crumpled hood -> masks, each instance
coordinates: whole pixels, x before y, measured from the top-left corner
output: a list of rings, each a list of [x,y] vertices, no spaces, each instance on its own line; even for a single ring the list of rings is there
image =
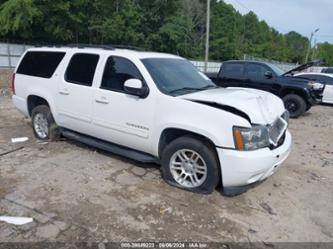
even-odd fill
[[[248,115],[250,119],[252,124],[264,124],[264,125],[273,123],[275,120],[285,112],[285,108],[282,100],[278,97],[270,93],[263,91],[254,89],[244,88],[228,87],[230,88],[220,88],[197,92],[184,95],[179,97],[181,98],[193,101],[204,102],[226,106],[234,108]]]

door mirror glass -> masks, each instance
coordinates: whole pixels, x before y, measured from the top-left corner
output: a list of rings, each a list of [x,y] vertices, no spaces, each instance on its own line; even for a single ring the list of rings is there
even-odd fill
[[[273,73],[270,71],[266,71],[268,72],[265,72],[264,76],[268,79],[274,78],[273,77]]]
[[[137,79],[129,79],[125,81],[124,85],[124,89],[127,94],[138,96],[142,98],[146,97],[148,93],[148,88],[144,86],[141,80]]]

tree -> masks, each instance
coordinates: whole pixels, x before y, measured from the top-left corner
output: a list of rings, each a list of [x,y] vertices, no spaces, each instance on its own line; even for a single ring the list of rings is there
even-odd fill
[[[300,63],[304,61],[309,44],[309,40],[298,33],[294,31],[292,31],[285,35],[287,48],[288,59],[293,62],[298,63],[296,62]]]
[[[73,1],[61,0],[0,0],[0,33],[3,38],[11,40],[21,40],[27,43],[31,42],[64,44],[65,43],[96,43],[129,45],[146,48],[151,50],[175,53],[188,58],[203,59],[205,34],[206,0],[77,0]],[[210,59],[219,61],[231,59],[242,59],[244,54],[270,59],[297,62],[303,61],[309,42],[307,38],[294,31],[284,35],[272,28],[264,20],[259,20],[255,13],[251,12],[242,15],[230,5],[221,0],[211,0]],[[331,44],[318,44],[317,55],[325,59],[327,63],[331,63],[333,59],[333,53],[331,53]]]
[[[333,44],[330,44],[327,42],[324,43],[316,45],[318,46],[317,49],[318,50],[317,52],[318,58],[323,59],[324,62],[326,66],[333,66]]]
[[[25,39],[33,38],[34,34],[31,28],[32,24],[40,17],[42,13],[37,7],[33,0],[10,0],[2,3],[0,7],[0,34],[9,38],[17,36],[17,35]]]

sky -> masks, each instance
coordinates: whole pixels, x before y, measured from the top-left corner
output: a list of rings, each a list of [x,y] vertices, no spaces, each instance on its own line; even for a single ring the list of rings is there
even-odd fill
[[[310,37],[311,33],[318,28],[320,29],[315,35],[312,42],[328,42],[333,43],[333,0],[224,0],[225,2],[233,5],[236,10],[243,14],[247,13],[251,10],[256,13],[260,20],[264,20],[272,27],[282,33],[287,33],[290,31],[295,31],[307,37]]]

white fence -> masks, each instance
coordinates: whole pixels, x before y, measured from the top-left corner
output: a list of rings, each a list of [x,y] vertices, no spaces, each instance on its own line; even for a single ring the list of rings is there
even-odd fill
[[[0,43],[0,68],[14,68],[17,64],[20,57],[26,49],[33,47],[34,46],[22,44],[4,43]],[[294,64],[276,61],[253,57],[252,56],[244,55],[244,59],[249,60],[263,61],[268,62],[274,64],[282,69],[282,70],[287,71],[297,66],[297,64]],[[223,62],[208,62],[207,67],[207,72],[214,73],[218,73]],[[197,67],[200,71],[204,72],[204,61],[192,61],[193,65]],[[320,72],[323,67],[314,67],[306,70],[312,72]]]
[[[208,62],[207,65],[207,72],[214,73],[218,73],[222,64],[222,62]],[[191,61],[191,63],[201,71],[204,72],[205,62],[203,61]]]
[[[0,68],[14,68],[18,62],[19,59],[26,49],[31,47],[33,46],[21,44],[4,43],[0,43]]]

